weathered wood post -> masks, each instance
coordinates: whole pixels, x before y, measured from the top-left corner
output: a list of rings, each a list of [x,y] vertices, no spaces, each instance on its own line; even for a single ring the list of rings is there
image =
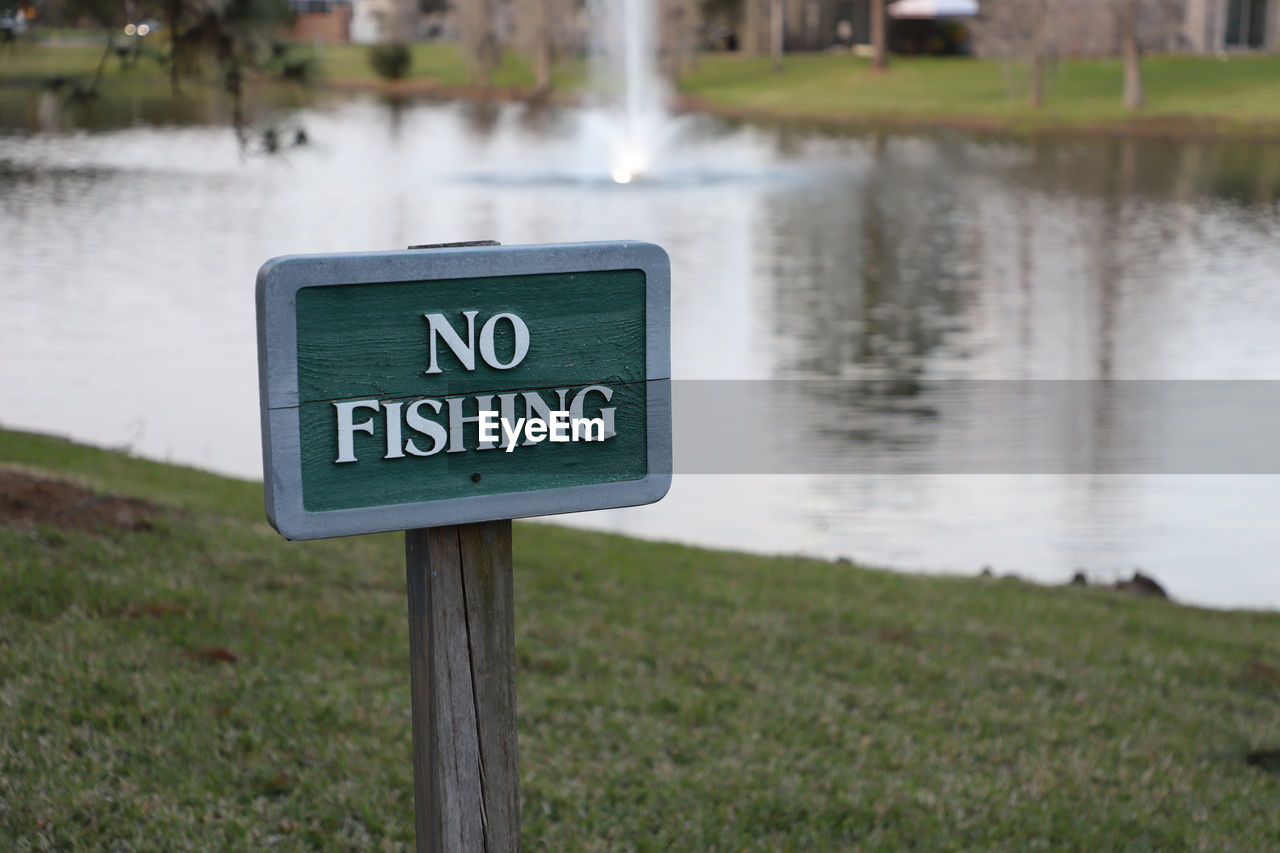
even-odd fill
[[[503,853],[520,849],[515,667],[512,524],[507,520],[407,530],[405,540],[411,683],[416,847],[419,852],[476,851]],[[456,245],[499,245],[493,240]],[[446,248],[440,245],[422,245],[410,249]]]
[[[259,367],[266,508],[269,521],[290,540],[405,530],[411,677],[417,850],[435,853],[506,853],[520,849],[511,519],[643,504],[661,499],[671,484],[670,261],[657,245],[629,242],[504,247],[488,242],[414,247],[441,250],[275,257],[260,268],[257,289]]]
[[[418,851],[481,851],[499,853],[520,849],[515,681],[514,617],[511,520],[504,520],[405,531],[412,695],[416,838]]]

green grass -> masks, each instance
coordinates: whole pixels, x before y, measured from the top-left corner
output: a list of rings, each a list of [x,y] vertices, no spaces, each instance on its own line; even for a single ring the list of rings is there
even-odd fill
[[[1274,849],[1280,842],[1280,777],[1245,762],[1249,751],[1280,747],[1280,614],[1204,611],[1097,589],[893,574],[816,561],[715,552],[539,525],[516,525],[515,555],[520,763],[524,843],[529,850],[1141,849]],[[412,843],[409,685],[401,536],[381,535],[308,543],[285,543],[263,521],[260,486],[21,433],[0,432],[0,462],[158,503],[165,513],[150,532],[79,532],[55,526],[0,526],[0,849],[403,849]],[[212,647],[233,652],[235,663],[204,660],[198,651]]]
[[[8,48],[0,48],[0,92],[11,100],[16,95],[28,98],[43,89],[53,87],[66,99],[74,102],[76,93],[83,94],[90,89],[103,58],[105,43],[101,35],[96,43],[77,41],[67,45],[50,47],[34,44],[21,44]],[[180,80],[180,96],[174,96],[167,68],[163,61],[167,43],[149,39],[142,47],[138,55],[126,62],[113,52],[105,62],[100,94],[109,98],[143,99],[152,103],[170,102],[181,112],[183,100],[191,101],[219,94],[222,90],[211,68],[196,77]]]
[[[0,85],[31,85],[53,76],[92,76],[101,59],[105,43],[100,35],[98,43],[76,43],[60,46],[21,44],[11,48],[0,48]],[[369,46],[349,45],[293,45],[290,53],[296,57],[315,57],[321,84],[375,84],[380,81],[369,64]],[[418,43],[411,45],[412,63],[406,79],[412,81],[430,81],[445,87],[463,87],[469,84],[469,69],[457,45],[441,43]],[[168,44],[162,40],[145,43],[143,58],[131,68],[123,69],[114,55],[108,60],[106,86],[110,88],[144,85],[149,82],[168,86],[167,74],[158,60]],[[533,86],[534,78],[528,62],[515,51],[505,50],[491,81],[498,88],[527,88]],[[583,80],[582,62],[566,62],[556,69],[554,81],[561,88],[573,88]]]
[[[76,44],[71,46],[47,47],[31,44],[21,43],[15,46],[0,47],[0,77],[8,81],[26,82],[33,79],[65,74],[82,73],[90,74],[95,71],[104,51],[104,43],[94,44]]]
[[[781,74],[771,71],[769,60],[716,54],[702,57],[697,71],[682,81],[682,91],[720,109],[786,117],[868,120],[930,120],[985,124],[1020,129],[1054,126],[1112,125],[1155,120],[1210,121],[1228,126],[1257,123],[1280,124],[1280,56],[1239,56],[1223,62],[1211,57],[1155,56],[1143,62],[1148,105],[1137,117],[1124,111],[1121,101],[1122,75],[1119,60],[1068,60],[1057,65],[1047,85],[1045,106],[1037,111],[1026,106],[1025,70],[1020,64],[964,58],[894,58],[887,74],[872,73],[867,60],[849,56],[810,54],[788,56]]]
[[[447,87],[466,87],[470,81],[468,65],[457,45],[434,42],[411,44],[412,61],[407,80],[431,81]],[[323,78],[330,82],[375,82],[377,78],[368,61],[368,47],[361,45],[333,45],[321,48],[319,53]],[[512,50],[504,50],[499,66],[493,71],[492,84],[497,88],[519,89],[533,87],[534,77],[530,66],[523,56]],[[571,88],[581,80],[582,74],[578,63],[562,63],[553,76],[556,85],[561,88]]]
[[[437,43],[419,43],[411,46],[412,61],[407,79],[432,79],[446,85],[457,86],[465,85],[468,80],[468,68],[463,56],[456,46]],[[325,78],[329,80],[356,81],[377,81],[368,59],[368,47],[360,45],[332,45],[320,47],[318,53]],[[523,78],[525,69],[509,54],[495,76],[495,81],[500,80],[506,85],[511,85],[512,75]]]
[[[1021,63],[959,58],[893,58],[888,73],[872,73],[867,60],[848,55],[794,54],[786,57],[784,71],[774,74],[768,59],[709,53],[700,58],[696,71],[681,81],[680,91],[701,106],[730,114],[836,122],[936,124],[1020,132],[1071,129],[1235,133],[1280,133],[1280,55],[1254,55],[1229,57],[1153,56],[1143,61],[1148,107],[1130,114],[1121,105],[1121,68],[1118,60],[1088,59],[1061,61],[1049,71],[1045,107],[1036,111],[1025,105],[1026,70]],[[25,45],[0,51],[0,84],[29,83],[51,75],[92,72],[100,56],[99,46],[74,44],[60,47]],[[468,85],[468,68],[457,46],[438,42],[412,45],[413,61],[406,85],[429,83],[454,91]],[[314,48],[321,81],[335,86],[378,85],[364,46],[342,45]],[[492,84],[500,89],[529,89],[534,81],[527,61],[514,50],[505,50]],[[108,86],[168,85],[162,71],[153,58],[145,58],[132,70],[120,71],[112,58]],[[586,85],[585,62],[574,60],[561,63],[555,73],[556,88],[571,92]],[[311,55],[311,46],[294,46],[295,55]],[[162,44],[146,45],[154,54]]]

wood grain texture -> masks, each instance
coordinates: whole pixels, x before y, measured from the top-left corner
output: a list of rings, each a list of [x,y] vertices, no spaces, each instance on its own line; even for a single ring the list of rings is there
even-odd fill
[[[471,675],[479,723],[477,727],[486,849],[492,851],[519,850],[519,821],[512,533],[510,519],[486,523],[461,525],[457,527],[461,547],[468,633],[470,641]]]
[[[519,850],[519,820],[511,521],[500,521],[405,531],[412,684],[416,832],[418,852],[484,851],[491,853]]]
[[[296,297],[298,401],[303,402],[375,397],[456,396],[475,392],[586,385],[601,381],[640,382],[646,380],[646,278],[638,269],[595,272],[302,288]],[[441,312],[460,335],[466,332],[462,311],[477,310],[476,331],[493,314],[513,312],[528,325],[530,339],[527,356],[515,369],[495,370],[477,357],[473,369],[468,371],[445,344],[438,344],[440,374],[426,375],[430,334],[424,314]],[[513,350],[509,323],[497,326],[494,349],[505,360]]]
[[[316,512],[522,492],[642,479],[647,473],[646,334],[646,275],[639,269],[310,287],[299,289],[296,304],[301,472],[305,510]],[[354,434],[358,463],[337,464],[337,423],[333,399],[369,399],[410,405],[416,399],[464,398],[468,412],[477,411],[474,394],[514,393],[518,398],[516,416],[525,416],[524,391],[555,401],[555,389],[579,389],[597,384],[613,389],[619,435],[605,442],[522,446],[511,454],[495,451],[386,459],[386,417],[361,409],[358,421],[374,421],[374,434]],[[505,311],[517,314],[529,327],[528,355],[512,370],[496,370],[477,358],[469,371],[443,342],[437,344],[441,374],[426,375],[430,335],[425,313],[443,312],[458,331],[466,328],[461,311],[478,310],[476,334],[486,318]],[[514,348],[509,322],[498,324],[494,349],[505,359]],[[605,402],[592,393],[586,417],[595,417]],[[469,449],[476,447],[476,425],[464,429]],[[424,412],[433,422],[448,423],[447,413]],[[402,438],[431,447],[406,427]]]

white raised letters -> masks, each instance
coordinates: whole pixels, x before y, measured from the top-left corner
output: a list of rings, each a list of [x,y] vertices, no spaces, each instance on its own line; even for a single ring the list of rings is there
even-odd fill
[[[505,370],[513,368],[521,362],[528,353],[530,339],[528,327],[518,316],[510,313],[502,313],[492,316],[482,327],[480,338],[481,355],[486,364],[496,369]],[[504,364],[499,362],[494,346],[494,330],[499,319],[506,319],[511,323],[514,334],[514,350],[510,361]]]
[[[374,417],[356,423],[356,410],[367,409],[383,413],[385,460],[431,456],[443,451],[450,454],[499,448],[507,451],[544,442],[604,441],[615,435],[615,407],[600,406],[599,417],[585,418],[586,398],[594,393],[611,403],[614,389],[603,385],[588,385],[575,391],[566,388],[446,397],[442,400],[423,397],[411,401],[371,399],[335,402],[338,455],[335,463],[357,462],[355,432],[364,432],[377,439]],[[481,324],[478,349],[483,363],[496,370],[510,370],[522,362],[530,350],[530,333],[525,321],[511,312],[498,312]],[[458,330],[443,313],[422,314],[428,325],[428,374],[442,374],[440,340],[466,372],[476,370],[476,309],[458,312],[465,324],[465,332]],[[498,354],[495,339],[498,323],[505,321],[511,328],[512,351],[505,361]],[[412,436],[430,438],[431,445],[424,450],[404,435],[406,425]],[[468,441],[468,426],[475,423],[475,443]],[[445,415],[443,423],[422,412],[424,406],[437,416]],[[523,403],[523,417],[516,417],[517,403]],[[554,394],[555,403],[548,402],[544,394]]]
[[[508,370],[518,365],[527,355],[530,344],[530,336],[527,324],[515,314],[503,312],[493,315],[483,324],[480,334],[480,352],[483,362],[494,369]],[[442,339],[467,371],[475,371],[475,321],[478,311],[460,311],[466,322],[466,340],[441,313],[423,314],[428,324],[428,366],[425,373],[431,376],[443,372],[438,362],[438,339]],[[510,323],[514,338],[513,352],[509,360],[503,363],[496,352],[495,334],[499,320],[506,320]]]
[[[354,443],[353,434],[356,429],[373,435],[374,431],[373,418],[358,424],[353,423],[353,411],[358,408],[370,408],[376,410],[380,408],[378,400],[364,400],[362,401],[345,401],[332,403],[336,407],[337,427],[337,440],[339,453],[335,463],[353,462],[357,461],[354,451]]]
[[[442,314],[437,313],[424,315],[428,323],[428,340],[429,362],[426,374],[438,374],[442,372],[437,362],[437,336],[442,337],[466,370],[471,371],[475,370],[475,345],[474,322],[478,311],[463,311],[467,326],[467,338],[465,342],[449,323]]]

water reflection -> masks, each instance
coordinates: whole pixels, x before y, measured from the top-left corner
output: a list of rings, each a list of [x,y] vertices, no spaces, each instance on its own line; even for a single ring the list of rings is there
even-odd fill
[[[1059,194],[1099,196],[1112,192],[1141,201],[1168,200],[1218,200],[1249,207],[1268,207],[1280,199],[1280,145],[1232,140],[1140,141],[1131,139],[1069,142],[1037,139],[1028,142],[1024,168],[1011,170],[1010,177],[1025,186]]]
[[[911,380],[923,374],[927,363],[956,356],[947,349],[962,323],[958,320],[976,289],[974,235],[959,185],[897,161],[882,140],[872,143],[865,167],[852,174],[832,174],[818,187],[788,187],[776,194],[756,230],[773,245],[772,277],[779,285],[772,293],[777,337],[788,345],[775,366],[776,375]],[[944,162],[949,147],[941,144]]]
[[[92,96],[77,95],[68,85],[51,84],[0,88],[0,132],[49,133],[84,131],[99,133],[140,126],[231,126],[232,106],[226,97],[214,92],[189,91],[176,98],[166,85],[140,86],[129,93],[106,89]],[[266,121],[281,111],[301,108],[317,100],[314,93],[301,86],[275,86],[256,90],[247,94],[250,115],[259,115]]]
[[[984,564],[1056,581],[1080,567],[1102,577],[1141,565],[1185,599],[1214,603],[1280,606],[1280,587],[1272,572],[1280,489],[1275,477],[1098,474],[1111,459],[1141,459],[1171,446],[1135,412],[1135,401],[1087,382],[1051,407],[1039,439],[1075,459],[1074,467],[962,476],[922,465],[918,474],[860,474],[834,464],[856,452],[925,460],[1029,416],[1035,394],[971,395],[955,391],[967,380],[1280,379],[1279,149],[1246,143],[1079,140],[1014,142],[936,135],[839,134],[692,120],[660,180],[623,187],[582,178],[574,112],[507,104],[383,104],[371,99],[332,103],[285,116],[306,128],[312,144],[281,157],[245,158],[228,130],[178,118],[158,129],[144,105],[100,106],[87,134],[47,130],[0,97],[0,376],[0,420],[248,476],[259,474],[252,284],[259,263],[282,253],[393,248],[425,242],[491,238],[507,243],[637,238],[664,244],[673,259],[673,366],[677,379],[794,382],[794,399],[773,425],[799,421],[800,450],[827,455],[835,470],[679,476],[670,498],[655,507],[574,517],[573,523],[732,547],[850,556],[907,568],[975,571]]]

